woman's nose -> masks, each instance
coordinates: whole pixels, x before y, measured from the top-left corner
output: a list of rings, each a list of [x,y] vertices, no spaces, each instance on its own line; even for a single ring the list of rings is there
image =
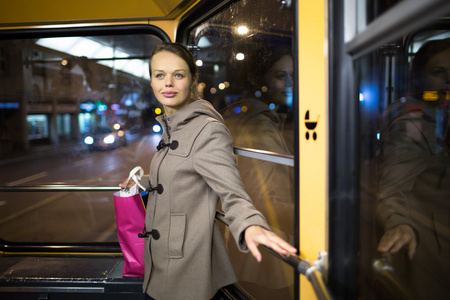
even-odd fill
[[[287,87],[292,87],[293,81],[293,80],[292,76],[286,76],[285,85]]]
[[[173,82],[171,77],[169,76],[167,76],[165,80],[165,86],[173,86]]]

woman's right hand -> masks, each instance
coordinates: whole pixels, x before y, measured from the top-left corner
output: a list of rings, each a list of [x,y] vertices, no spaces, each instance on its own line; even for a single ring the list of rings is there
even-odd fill
[[[135,185],[136,184],[132,178],[128,179],[130,180],[126,179],[120,184],[118,185],[123,189],[129,189]],[[128,181],[128,185],[127,183]]]
[[[395,253],[399,250],[406,244],[408,248],[408,257],[412,260],[416,250],[417,246],[417,241],[415,233],[413,228],[409,225],[405,224],[402,224],[390,229],[385,232],[381,239],[377,250],[383,254],[391,254]]]

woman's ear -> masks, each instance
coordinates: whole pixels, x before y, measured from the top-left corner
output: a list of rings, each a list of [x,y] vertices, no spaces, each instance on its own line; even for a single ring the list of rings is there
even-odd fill
[[[191,91],[191,93],[193,89],[197,88],[198,78],[198,74],[196,74],[196,75],[193,79],[192,77]]]
[[[199,75],[198,72],[193,79],[192,82],[192,87],[193,87],[197,84]]]

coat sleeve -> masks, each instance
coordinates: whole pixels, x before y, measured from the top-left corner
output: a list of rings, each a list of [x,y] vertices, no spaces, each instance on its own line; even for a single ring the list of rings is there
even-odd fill
[[[195,170],[205,181],[212,190],[220,197],[223,211],[230,223],[229,228],[240,250],[245,252],[248,251],[244,238],[244,232],[246,228],[252,225],[258,225],[263,227],[268,230],[270,229],[264,217],[254,206],[250,198],[244,189],[233,152],[231,136],[224,124],[217,122],[209,122],[202,130],[199,134],[194,144],[193,153],[193,166]]]
[[[426,166],[426,160],[425,162],[427,143],[422,137],[422,133],[417,123],[411,120],[404,119],[404,120],[395,122],[390,129],[385,133],[383,147],[383,151],[379,174],[376,210],[377,220],[384,230],[387,230],[401,224],[408,224],[417,231],[417,227],[411,216],[411,205],[412,190],[419,174],[422,173]]]

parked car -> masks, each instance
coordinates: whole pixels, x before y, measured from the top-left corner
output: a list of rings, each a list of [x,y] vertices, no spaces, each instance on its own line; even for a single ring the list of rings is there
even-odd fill
[[[84,138],[84,142],[88,147],[89,150],[106,150],[115,149],[119,147],[127,145],[127,140],[126,135],[124,130],[118,129],[118,130],[108,127],[98,127],[95,131],[89,134]]]

